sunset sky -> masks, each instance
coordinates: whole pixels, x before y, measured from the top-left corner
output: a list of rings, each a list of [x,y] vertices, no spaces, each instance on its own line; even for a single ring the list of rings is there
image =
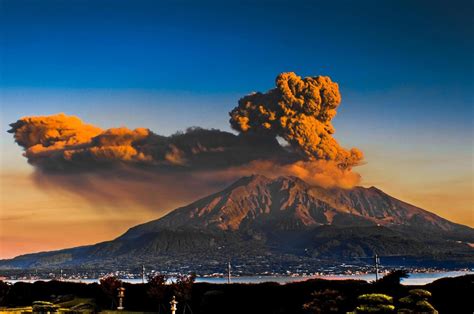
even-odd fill
[[[359,1],[356,7],[352,1],[257,1],[222,2],[152,1],[25,1],[3,0],[0,5],[0,159],[0,259],[21,254],[94,243],[116,237],[133,225],[155,219],[185,202],[167,202],[160,198],[153,209],[129,202],[112,202],[95,203],[80,194],[51,189],[31,178],[34,169],[22,155],[22,150],[7,131],[10,124],[25,116],[49,115],[63,112],[102,128],[125,126],[129,128],[145,127],[160,135],[169,135],[192,126],[231,131],[228,114],[242,97],[254,91],[266,91],[274,87],[275,77],[282,72],[293,71],[302,76],[326,75],[339,84],[342,101],[333,123],[336,129],[335,137],[343,147],[357,147],[364,152],[364,163],[353,170],[361,174],[363,186],[376,186],[391,195],[459,223],[474,226],[473,139],[473,25],[474,7],[471,1],[459,1],[449,4],[445,1]]]

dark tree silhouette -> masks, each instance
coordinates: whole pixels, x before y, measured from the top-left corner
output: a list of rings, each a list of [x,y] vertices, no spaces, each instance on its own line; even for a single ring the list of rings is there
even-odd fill
[[[311,294],[312,300],[308,302],[303,305],[303,309],[307,310],[310,313],[318,314],[329,313],[339,313],[341,309],[341,304],[345,299],[341,293],[337,290],[325,289],[326,290],[316,291]]]
[[[11,287],[11,284],[8,283],[1,280],[0,281],[0,305],[2,304],[4,299],[5,299],[9,292]]]
[[[178,275],[176,279],[176,281],[173,285],[173,291],[177,298],[178,298],[185,301],[190,301],[191,297],[192,288],[196,278],[196,275],[193,273],[189,275]]]
[[[183,301],[183,313],[185,313],[187,307],[191,310],[189,303],[190,299],[191,301],[192,293],[192,289],[197,275],[193,273],[189,275],[178,275],[176,281],[172,286],[172,290],[177,299]]]
[[[113,309],[115,304],[116,297],[118,292],[117,289],[122,286],[122,281],[117,278],[118,277],[112,276],[108,276],[100,279],[100,286],[102,290],[107,297],[111,302],[111,309]]]
[[[399,270],[395,270],[389,273],[382,278],[376,282],[376,285],[382,287],[391,288],[399,286],[403,278],[407,278],[409,277],[408,272],[409,271],[401,269]]]
[[[147,289],[147,293],[149,297],[157,303],[158,307],[158,313],[161,313],[161,310],[163,306],[163,302],[165,297],[166,289],[167,276],[165,275],[159,274],[155,274],[148,277]]]

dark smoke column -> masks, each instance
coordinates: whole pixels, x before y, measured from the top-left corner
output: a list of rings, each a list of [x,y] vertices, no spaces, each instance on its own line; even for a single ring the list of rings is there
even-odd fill
[[[292,72],[279,74],[276,80],[276,88],[272,89],[265,93],[256,93],[248,95],[240,99],[237,107],[230,112],[230,121],[232,128],[244,134],[259,134],[274,137],[280,136],[288,142],[294,149],[308,160],[326,160],[335,161],[341,169],[347,169],[359,163],[363,157],[362,152],[356,148],[347,150],[340,146],[333,136],[335,130],[331,122],[341,101],[338,84],[332,81],[329,77],[321,76],[301,78]]]

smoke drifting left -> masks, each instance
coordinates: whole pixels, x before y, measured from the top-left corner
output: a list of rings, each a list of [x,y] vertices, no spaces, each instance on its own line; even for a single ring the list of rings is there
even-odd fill
[[[12,124],[10,132],[14,133],[16,142],[25,149],[24,155],[35,168],[34,180],[42,187],[53,189],[60,189],[75,193],[93,202],[116,203],[138,205],[157,209],[169,208],[182,202],[189,201],[213,191],[221,184],[228,181],[216,177],[212,178],[208,175],[216,170],[244,164],[253,160],[274,158],[291,159],[291,157],[276,141],[264,142],[257,137],[248,138],[217,130],[206,130],[198,128],[192,128],[168,137],[160,136],[147,129],[137,129],[117,128],[105,130],[83,123],[79,118],[59,114],[52,116],[23,118]],[[205,180],[201,173],[207,173]]]
[[[82,122],[79,118],[62,114],[38,117],[25,117],[12,124],[9,132],[13,133],[16,142],[25,149],[24,155],[36,170],[34,177],[41,186],[66,190],[80,195],[93,202],[122,203],[138,204],[157,210],[174,206],[213,191],[225,183],[244,175],[259,173],[269,176],[290,175],[298,176],[312,184],[328,187],[339,186],[350,188],[359,182],[359,175],[350,169],[362,160],[362,154],[358,149],[344,150],[333,137],[334,129],[330,123],[341,100],[337,84],[326,77],[315,77],[302,79],[293,73],[281,73],[276,80],[276,87],[266,93],[251,94],[241,99],[238,106],[230,112],[232,127],[238,131],[238,135],[214,129],[191,128],[167,137],[156,134],[146,128],[128,129],[124,127],[104,130]],[[285,139],[290,145],[282,146],[277,140],[277,136]]]

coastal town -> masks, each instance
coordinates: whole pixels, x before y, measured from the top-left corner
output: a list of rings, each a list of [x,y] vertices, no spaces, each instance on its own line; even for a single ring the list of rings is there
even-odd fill
[[[312,271],[302,268],[297,268],[292,271],[288,270],[281,271],[275,270],[252,273],[244,270],[244,266],[240,265],[232,265],[230,271],[225,264],[220,271],[216,268],[205,272],[194,272],[188,267],[184,267],[178,271],[161,270],[153,267],[145,267],[134,269],[99,271],[90,270],[72,269],[46,270],[48,269],[26,270],[3,270],[0,276],[0,280],[15,282],[20,281],[55,280],[62,281],[85,282],[98,282],[100,278],[113,276],[132,283],[145,283],[148,279],[156,275],[163,275],[171,279],[181,275],[195,274],[198,281],[224,283],[230,280],[236,282],[263,282],[267,281],[288,282],[305,280],[313,278],[344,279],[352,278],[357,279],[368,279],[375,276],[376,272],[380,278],[397,268],[380,265],[377,271],[373,265],[355,265],[343,263],[335,266],[329,266],[322,268],[318,271]],[[457,269],[438,267],[405,267],[401,268],[411,274],[432,274],[452,272],[465,273],[470,273],[474,272],[474,268],[455,268]]]

